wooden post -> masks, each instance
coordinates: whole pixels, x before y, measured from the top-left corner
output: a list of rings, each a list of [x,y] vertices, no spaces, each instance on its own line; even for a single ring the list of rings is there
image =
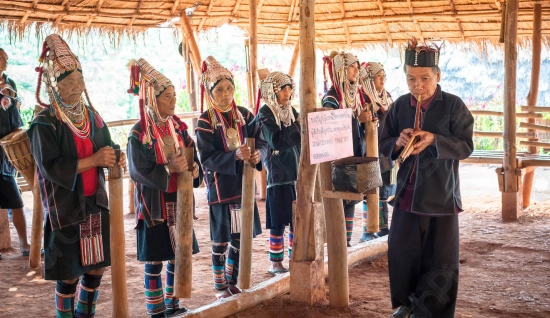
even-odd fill
[[[129,179],[128,182],[128,195],[129,201],[128,206],[129,214],[134,214],[135,212],[135,208],[134,204],[135,204],[134,198],[135,184],[133,181],[134,180]]]
[[[317,166],[309,164],[309,142],[307,118],[307,114],[315,110],[317,101],[315,69],[316,65],[315,46],[315,23],[314,18],[315,0],[300,0],[300,39],[299,43],[300,65],[300,114],[301,136],[301,153],[298,172],[297,189],[297,207],[295,216],[293,250],[292,258],[296,261],[304,261],[313,258],[313,255],[308,255],[308,250],[310,233],[312,202],[313,202],[314,184]],[[292,278],[291,276],[291,280],[295,279],[300,280],[300,277]]]
[[[254,114],[255,109],[254,96],[255,92],[253,91],[252,82],[251,72],[250,59],[250,44],[249,39],[245,39],[244,42],[245,55],[246,67],[246,73],[248,97],[248,101],[249,107]]]
[[[379,189],[377,188],[374,194],[366,194],[367,206],[367,232],[372,233],[377,233],[379,230]],[[366,133],[366,156],[378,158],[379,154],[378,147],[378,141],[377,128],[376,124],[372,121],[368,121],[365,125]],[[370,111],[373,111],[372,107]]]
[[[502,194],[502,218],[506,220],[516,220],[521,215],[523,202],[520,199],[523,192],[519,188],[519,181],[516,172],[518,165],[516,155],[516,84],[517,62],[517,29],[519,0],[508,0],[506,7],[506,20],[504,56],[504,65],[505,69],[504,84],[504,114],[503,155],[504,186]]]
[[[541,4],[535,2],[533,12],[534,16],[533,21],[532,48],[532,66],[530,88],[527,98],[527,106],[536,106],[537,102],[540,72],[541,58],[541,33],[542,29],[541,8]],[[531,193],[535,170],[534,169],[529,171],[524,175],[523,184],[523,209],[527,208],[530,204]],[[538,154],[538,148],[531,146],[528,149],[529,153],[534,154]],[[536,124],[535,118],[529,118],[527,123]],[[538,141],[538,138],[532,138],[528,141]],[[528,132],[537,132],[533,129],[529,129]]]
[[[35,269],[40,267],[41,261],[41,251],[43,220],[43,213],[42,204],[40,196],[40,191],[37,176],[37,169],[35,165],[34,182],[32,186],[33,200],[33,215],[31,229],[31,238],[29,258],[29,266]]]
[[[190,69],[190,84],[189,82],[191,92],[189,95],[189,100],[192,112],[193,111],[199,111],[197,101],[197,95],[198,97],[196,86],[197,88],[196,81],[196,74],[195,70],[191,67],[191,64],[188,64],[188,65]],[[192,125],[191,134],[194,134],[194,129],[197,127],[198,119],[199,118],[195,117],[193,118],[192,119]],[[189,54],[191,55],[190,51]]]
[[[239,261],[240,265],[238,281],[239,287],[243,289],[250,289],[251,273],[252,251],[254,216],[254,175],[255,167],[248,161],[245,160],[243,174],[241,208],[241,222],[240,245],[240,250]],[[252,154],[255,148],[255,138],[245,138],[245,141],[249,148]]]
[[[117,159],[115,167],[109,168],[109,196],[110,218],[110,242],[112,287],[113,303],[112,318],[118,318],[120,317],[125,318],[129,317],[126,278],[126,264],[125,239],[123,209],[123,186],[122,171],[118,163],[120,156],[120,150],[114,150],[117,155]]]
[[[257,0],[249,0],[249,28],[250,50],[250,58],[249,56],[252,94],[252,98],[253,102],[251,107],[254,109],[256,102],[256,97],[258,84],[256,79],[258,67],[258,48],[257,25],[258,12],[257,7]]]
[[[347,307],[349,304],[349,288],[348,273],[347,250],[346,227],[342,199],[324,197],[323,202],[325,214],[326,224],[330,224],[330,228],[327,229],[327,239],[329,278],[329,302],[331,306],[338,307]],[[331,162],[320,163],[321,184],[322,190],[332,190]]]
[[[299,45],[299,41],[298,41],[295,46],[291,60],[288,76],[293,77],[294,75],[298,60],[299,54],[299,50],[300,46]]]
[[[193,67],[197,72],[201,72],[201,64],[202,60],[201,58],[199,49],[193,33],[192,27],[186,14],[185,10],[181,10],[181,17],[180,21],[182,29],[182,33],[188,41],[188,45],[190,50]]]
[[[0,250],[8,249],[11,248],[11,244],[10,227],[9,225],[10,223],[8,218],[7,209],[0,209]]]
[[[192,289],[192,263],[193,241],[193,174],[192,176],[194,157],[193,148],[183,148],[183,155],[185,156],[188,166],[188,171],[182,172],[178,174],[178,179],[176,230],[176,241],[174,283],[174,296],[178,298],[190,298]]]

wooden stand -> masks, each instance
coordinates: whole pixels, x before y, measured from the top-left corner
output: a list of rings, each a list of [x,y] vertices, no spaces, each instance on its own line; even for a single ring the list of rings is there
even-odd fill
[[[534,13],[533,22],[532,47],[532,59],[531,57],[532,64],[530,88],[527,98],[527,106],[536,106],[537,102],[538,90],[540,73],[541,55],[541,34],[540,30],[542,29],[541,12],[541,4],[537,2],[534,6],[533,15]],[[530,205],[530,200],[535,170],[533,169],[525,174],[523,181],[523,201],[522,208],[525,209]],[[529,153],[534,154],[538,153],[538,148],[534,146],[529,146]],[[533,118],[528,118],[528,124],[536,124],[536,120]],[[538,141],[537,137],[528,140],[534,142]],[[529,132],[535,133],[536,131],[532,129],[528,129]]]
[[[239,261],[240,265],[238,281],[239,288],[248,289],[251,287],[251,274],[252,252],[253,235],[254,213],[254,166],[249,162],[245,160],[243,173],[241,211],[241,218],[240,249]],[[250,149],[251,153],[253,153],[255,148],[255,138],[245,138],[246,143]]]
[[[129,214],[134,214],[135,212],[135,208],[134,203],[135,205],[134,198],[135,184],[130,178],[128,181],[128,197],[129,201],[128,206]]]
[[[290,299],[294,302],[303,302],[311,306],[325,298],[324,261],[324,220],[322,203],[316,202],[312,203],[312,222],[310,236],[310,251],[307,253],[314,255],[313,260],[300,261],[290,260],[290,270],[294,277],[302,277],[302,280],[290,280]],[[296,201],[293,204],[293,214],[296,210]]]
[[[41,255],[43,220],[43,212],[39,186],[37,176],[37,171],[35,165],[34,182],[32,186],[33,198],[33,215],[31,229],[31,237],[29,259],[29,266],[35,269],[40,267],[41,261]]]
[[[0,251],[3,250],[11,248],[11,240],[8,215],[7,210],[8,209],[0,209]]]
[[[193,177],[192,173],[193,169],[194,155],[193,148],[183,148],[183,154],[186,159],[188,166],[188,171],[183,172],[178,174],[177,208],[176,225],[176,241],[174,283],[174,296],[178,298],[190,298],[192,289],[192,262],[193,240]]]
[[[366,194],[367,208],[367,232],[372,233],[377,233],[379,230],[379,198],[378,187],[374,193]],[[369,121],[365,123],[366,137],[366,156],[379,158],[378,143],[378,136],[377,127],[373,121]]]
[[[326,223],[331,225],[327,229],[327,238],[329,275],[329,302],[331,306],[338,307],[347,307],[349,304],[349,287],[348,274],[347,251],[346,228],[342,199],[330,198],[324,196],[323,201]],[[320,169],[322,189],[326,191],[332,191],[331,162],[320,163]]]
[[[117,166],[109,168],[109,196],[110,218],[110,242],[112,287],[113,303],[112,318],[118,318],[120,317],[125,318],[129,317],[126,278],[126,266],[125,239],[123,209],[123,183],[121,167]],[[117,164],[118,164],[119,155],[117,155]]]

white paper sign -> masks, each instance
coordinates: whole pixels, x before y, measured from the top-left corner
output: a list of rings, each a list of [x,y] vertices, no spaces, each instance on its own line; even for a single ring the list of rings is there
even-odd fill
[[[308,113],[308,127],[310,154],[310,164],[316,164],[353,156],[352,123],[352,110],[349,108],[344,109],[321,111]]]

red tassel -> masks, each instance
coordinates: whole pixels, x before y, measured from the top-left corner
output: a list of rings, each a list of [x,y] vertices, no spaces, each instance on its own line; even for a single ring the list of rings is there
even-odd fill
[[[36,94],[36,99],[39,105],[44,108],[47,109],[51,108],[50,107],[50,105],[43,103],[40,98],[40,91],[42,83],[42,81],[43,69],[40,67],[36,67],[40,70],[37,71],[39,72],[38,79]]]
[[[261,91],[261,90],[259,87],[258,92],[256,102],[254,115],[257,115],[260,107]]]
[[[204,109],[204,100],[205,88],[203,83],[201,83],[200,88],[200,95],[201,109],[200,107],[201,113],[203,113]],[[205,62],[203,62],[203,66],[204,66]]]
[[[172,117],[175,122],[180,126],[180,132],[188,129],[188,126],[182,121],[181,120],[177,115],[173,115]]]
[[[140,135],[140,140],[142,143],[143,135],[144,133],[145,135],[146,129],[144,107],[144,101],[143,99],[139,99],[140,120],[140,127],[142,132]]]

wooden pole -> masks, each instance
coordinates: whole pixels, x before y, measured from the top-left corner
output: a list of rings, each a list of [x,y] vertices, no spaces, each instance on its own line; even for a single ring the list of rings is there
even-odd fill
[[[257,0],[249,0],[249,28],[250,50],[250,55],[249,59],[250,63],[252,98],[253,101],[252,108],[253,110],[256,104],[257,84],[256,78],[258,67],[258,48],[257,25],[258,12],[257,7]]]
[[[255,167],[249,161],[245,161],[243,170],[243,174],[241,208],[241,222],[240,245],[240,250],[239,261],[240,265],[238,281],[239,288],[248,289],[251,287],[251,270],[252,256],[254,213],[254,198],[255,194],[254,187],[254,183]],[[245,138],[245,142],[253,153],[255,149],[255,138]]]
[[[299,165],[297,184],[297,200],[294,229],[293,254],[292,256],[293,260],[298,261],[312,260],[315,255],[308,255],[308,251],[311,221],[311,215],[316,171],[317,167],[309,163],[309,140],[307,118],[307,114],[315,110],[317,101],[315,67],[316,67],[315,44],[315,23],[314,18],[315,4],[315,0],[300,0],[300,11],[299,15],[300,23],[300,39],[299,44],[300,66],[300,113],[301,135],[301,153]]]
[[[112,287],[113,303],[112,318],[118,318],[120,317],[125,318],[130,317],[128,307],[127,287],[126,282],[126,263],[125,240],[123,209],[123,186],[122,171],[118,163],[120,156],[120,150],[115,150],[117,157],[116,166],[109,168],[109,196],[110,218],[110,242]]]
[[[377,233],[379,230],[379,198],[378,187],[375,193],[369,194],[366,195],[367,205],[367,233]],[[378,147],[378,142],[377,125],[373,121],[369,121],[365,123],[366,137],[366,156],[371,157],[378,158],[379,154]],[[420,106],[416,107],[420,109]],[[373,111],[372,107],[370,110]]]
[[[247,75],[246,77],[247,81],[248,99],[249,107],[253,113],[255,110],[255,106],[256,106],[254,102],[255,101],[254,96],[255,92],[253,91],[252,80],[250,61],[250,43],[249,39],[245,39],[244,42],[245,49],[246,69]]]
[[[338,307],[347,307],[349,304],[349,288],[348,273],[347,250],[346,228],[343,207],[343,203],[341,199],[323,197],[323,201],[326,223],[331,225],[327,230],[327,237],[329,289],[329,302],[331,306]],[[331,166],[330,162],[320,163],[321,186],[323,190],[332,190]]]
[[[174,296],[178,298],[190,298],[192,289],[192,263],[193,241],[193,174],[192,176],[194,157],[193,148],[183,148],[183,155],[185,156],[188,166],[188,171],[182,172],[178,174],[177,206],[176,227],[176,241],[174,283]]]
[[[504,157],[503,158],[503,179],[502,208],[502,215],[503,219],[514,220],[518,218],[521,213],[522,201],[518,192],[520,183],[516,174],[516,170],[518,166],[516,155],[516,93],[517,59],[517,29],[519,0],[508,0],[506,7],[506,20],[504,56],[505,75],[504,78],[504,123],[503,146]]]
[[[197,101],[197,95],[198,97],[196,86],[197,88],[196,81],[196,75],[195,71],[191,66],[191,64],[188,64],[188,65],[190,69],[190,84],[189,82],[191,92],[189,95],[189,100],[191,108],[192,111],[195,112],[199,111]],[[197,127],[198,117],[193,117],[192,120],[192,134],[194,134],[194,129]]]
[[[134,214],[135,212],[135,208],[134,203],[135,205],[134,197],[135,185],[133,181],[134,180],[129,179],[128,182],[128,194],[129,202],[128,206],[129,214]]]
[[[181,12],[181,17],[180,21],[182,29],[182,33],[188,41],[188,45],[190,50],[193,67],[198,73],[202,70],[200,66],[202,61],[197,43],[195,39],[192,27],[184,9]]]
[[[532,49],[532,66],[530,88],[527,98],[527,106],[536,106],[537,102],[540,72],[541,58],[541,44],[542,16],[541,12],[542,8],[540,3],[534,4],[533,15],[534,13],[533,22]],[[531,194],[535,170],[527,172],[524,176],[523,183],[523,209],[527,208],[530,204]],[[538,153],[538,148],[534,146],[530,146],[528,149],[529,153],[534,154]],[[533,118],[529,118],[527,123],[536,124],[536,120]],[[534,137],[533,139],[529,139],[529,141],[538,141]],[[529,129],[528,132],[536,132],[532,129]]]
[[[34,183],[32,187],[33,199],[33,214],[31,230],[31,239],[29,259],[29,266],[35,269],[40,267],[41,259],[41,248],[42,236],[43,218],[43,214],[42,203],[40,197],[40,191],[38,182],[37,177],[37,169],[35,165],[34,179]]]
[[[295,46],[291,60],[289,71],[289,73],[288,73],[290,77],[293,77],[294,75],[298,60],[299,56],[299,50],[300,46],[299,45],[299,41],[298,41]]]

